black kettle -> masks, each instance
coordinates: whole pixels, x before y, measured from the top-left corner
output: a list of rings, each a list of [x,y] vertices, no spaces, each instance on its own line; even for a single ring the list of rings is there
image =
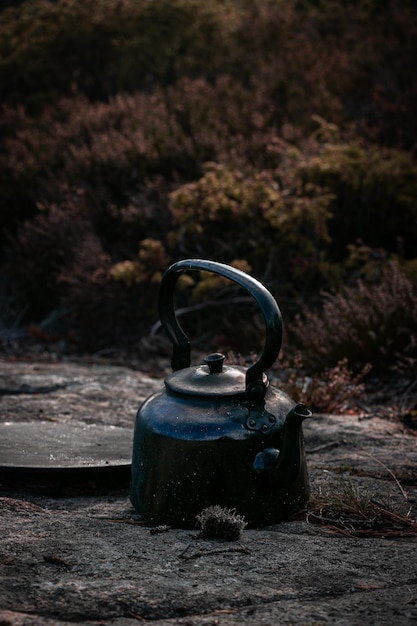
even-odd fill
[[[282,318],[277,304],[270,292],[259,282],[242,271],[213,261],[192,259],[173,264],[162,277],[158,303],[161,324],[173,345],[172,372],[166,379],[163,389],[146,400],[138,410],[135,426],[132,459],[131,500],[137,511],[151,521],[186,528],[196,527],[196,518],[205,508],[214,505],[236,510],[251,527],[285,520],[305,506],[309,496],[309,488],[302,429],[302,421],[312,414],[303,404],[297,404],[283,392],[269,384],[265,373],[274,363],[279,353],[282,339]],[[188,270],[205,270],[228,278],[247,290],[260,307],[265,323],[265,346],[259,360],[249,367],[224,365],[224,355],[217,353],[208,355],[203,365],[190,367],[190,342],[178,322],[174,310],[174,289],[180,273]]]

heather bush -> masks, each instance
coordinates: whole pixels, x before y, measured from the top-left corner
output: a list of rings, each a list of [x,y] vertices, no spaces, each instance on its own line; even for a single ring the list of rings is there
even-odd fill
[[[264,104],[261,96],[252,93],[225,77],[212,85],[204,80],[183,80],[168,90],[158,89],[152,94],[118,95],[106,103],[92,103],[82,96],[62,100],[54,107],[47,108],[39,117],[28,116],[22,109],[4,110],[0,120],[0,127],[4,129],[4,138],[0,154],[1,225],[13,233],[20,221],[35,216],[39,202],[56,202],[71,188],[88,193],[101,214],[111,212],[113,207],[134,207],[138,200],[145,211],[143,199],[149,203],[148,189],[155,200],[147,214],[150,221],[156,202],[163,208],[170,186],[199,178],[205,160],[231,161],[239,165],[249,162],[257,166],[276,161],[273,143],[276,133],[260,115]],[[114,232],[114,220],[108,219],[111,238]],[[137,239],[153,233],[132,233]],[[161,221],[157,211],[154,225]],[[264,150],[271,143],[271,149]]]
[[[93,99],[104,100],[120,92],[152,89],[156,85],[169,85],[183,75],[212,75],[222,67],[230,52],[229,35],[234,26],[236,9],[234,2],[225,3],[215,0],[202,3],[192,0],[95,0],[56,2],[41,0],[26,0],[17,7],[0,12],[0,81],[3,86],[6,101],[12,104],[24,102],[35,110],[43,103],[71,94],[75,90]]]
[[[334,366],[346,358],[350,367],[359,370],[368,364],[372,365],[372,371],[376,373],[396,369],[415,369],[417,361],[417,290],[416,283],[409,280],[396,263],[392,263],[383,270],[380,282],[367,285],[361,280],[353,287],[346,286],[337,293],[324,293],[321,310],[308,310],[298,317],[290,327],[291,335],[302,351],[304,363],[312,371],[321,371],[328,366]]]
[[[139,240],[148,236],[169,218],[164,201],[171,184],[163,170],[155,164],[159,158],[158,147],[148,138],[153,132],[152,119],[147,126],[148,135],[141,130],[149,109],[153,110],[154,120],[158,120],[159,107],[157,103],[145,102],[143,98],[132,100],[120,98],[109,104],[91,104],[81,97],[62,101],[59,107],[47,110],[36,120],[19,111],[13,114],[9,111],[5,117],[17,130],[5,138],[0,155],[1,222],[3,238],[6,230],[9,235],[19,238],[22,232],[31,232],[30,220],[40,221],[40,229],[47,230],[50,212],[47,207],[53,205],[59,207],[62,214],[69,214],[69,219],[78,220],[78,203],[83,203],[89,226],[82,224],[81,229],[89,228],[99,237],[107,251],[122,257],[134,251]],[[23,246],[14,246],[14,252],[24,263],[25,253]],[[40,273],[47,270],[47,266],[39,269]],[[51,223],[51,234],[56,229]]]
[[[49,316],[52,311],[62,311],[61,333],[63,337],[69,337],[83,349],[94,349],[114,337],[112,343],[125,344],[145,332],[154,318],[157,287],[151,278],[143,291],[135,284],[127,288],[113,279],[111,269],[118,260],[124,258],[136,249],[139,233],[150,232],[158,215],[163,219],[161,210],[151,213],[152,199],[148,190],[148,203],[139,193],[133,205],[125,207],[109,206],[100,216],[99,208],[83,190],[69,189],[55,205],[46,202],[39,206],[39,214],[23,224],[8,251],[6,264],[7,274],[13,281],[17,309],[24,312],[23,320],[40,322]]]
[[[329,231],[332,242],[332,253],[335,259],[339,260],[345,256],[347,246],[360,237],[366,245],[372,248],[381,247],[391,252],[397,252],[408,258],[415,256],[415,234],[417,230],[417,161],[411,153],[377,146],[362,146],[355,141],[324,142],[306,161],[303,172],[306,181],[331,189],[334,199],[330,209],[332,213],[332,219],[329,223]]]
[[[287,294],[296,289],[312,289],[318,279],[317,275],[322,246],[326,244],[329,194],[313,186],[305,187],[293,180],[295,187],[285,186],[282,177],[271,171],[238,171],[214,164],[209,164],[201,180],[183,186],[170,194],[170,207],[175,231],[170,236],[183,256],[194,256],[213,257],[220,261],[229,262],[234,259],[244,259],[255,274],[268,284],[281,287],[281,291]]]
[[[365,390],[364,378],[372,370],[372,366],[368,363],[358,374],[354,375],[348,365],[348,358],[344,358],[332,367],[326,367],[319,372],[306,374],[305,368],[301,354],[296,354],[291,362],[286,362],[280,376],[279,387],[298,402],[306,404],[311,410],[326,413],[346,412],[355,408],[355,402],[362,397]]]
[[[236,107],[231,107],[230,116],[221,122],[213,104],[219,95],[234,91],[230,81],[221,81],[212,87],[204,81],[182,81],[166,95],[162,90],[151,95],[119,96],[108,103],[91,103],[82,97],[63,100],[58,107],[46,109],[36,120],[20,110],[4,112],[5,139],[0,156],[0,186],[2,190],[2,230],[15,242],[9,247],[8,266],[16,285],[20,307],[25,310],[27,319],[40,319],[65,301],[68,308],[80,307],[82,288],[88,293],[87,301],[97,298],[97,308],[106,296],[106,288],[95,289],[90,283],[91,275],[86,253],[80,254],[77,269],[78,283],[69,290],[63,288],[74,269],[68,261],[87,242],[97,242],[89,255],[104,258],[96,253],[97,244],[114,264],[134,256],[139,241],[151,238],[165,243],[170,229],[171,219],[168,209],[168,193],[179,182],[197,177],[205,157],[220,153],[226,160],[228,151],[233,155],[233,144],[227,131],[228,121],[235,123],[239,100],[242,107],[242,128],[251,124],[250,92],[245,93],[249,104],[243,106],[242,90],[236,92]],[[137,288],[130,291],[132,308],[141,305],[142,322],[145,326],[155,308],[137,298]],[[253,154],[256,147],[242,141],[237,159],[245,161],[248,146]],[[141,283],[141,288],[152,294],[146,277]],[[85,259],[85,272],[83,277],[81,259]],[[80,323],[90,316],[77,316]]]
[[[81,198],[69,198],[58,206],[45,206],[40,214],[21,229],[8,263],[8,275],[14,279],[14,285],[19,287],[16,298],[17,307],[24,312],[23,322],[37,322],[50,333],[51,329],[49,320],[59,318],[59,328],[55,335],[67,341],[69,347],[81,350],[95,351],[103,349],[131,349],[142,335],[147,333],[156,316],[156,299],[161,272],[156,273],[156,262],[159,255],[161,269],[165,269],[170,261],[158,252],[159,242],[154,247],[148,242],[147,254],[143,253],[141,259],[148,273],[144,274],[142,283],[114,280],[118,277],[115,262],[116,255],[107,251],[92,222],[88,204]]]
[[[233,265],[258,277],[283,299],[313,292],[321,282],[320,262],[327,239],[326,221],[328,217],[329,194],[313,186],[301,186],[287,160],[294,164],[296,157],[284,156],[292,150],[282,141],[281,150],[282,168],[279,173],[265,170],[259,171],[248,168],[246,172],[214,163],[206,164],[204,175],[198,181],[181,186],[170,194],[171,230],[164,235],[165,248],[160,244],[158,249],[165,259],[167,250],[172,259],[188,257],[210,258]],[[234,284],[217,276],[204,274],[194,277],[180,294],[179,306],[189,308],[193,318],[184,319],[192,334],[203,337],[217,350],[243,349],[241,338],[245,338],[245,349],[260,349],[262,341],[262,326],[246,294],[241,294]],[[151,278],[143,263],[143,257],[149,253],[149,240],[144,240],[139,247],[139,258],[116,264],[112,271],[113,278],[127,285],[137,284],[146,290]],[[210,307],[210,323],[207,324],[206,308],[199,308],[199,304]],[[158,260],[152,263],[158,277],[161,266]],[[157,242],[152,242],[153,251],[157,249]],[[220,307],[214,307],[214,302],[222,303]],[[238,315],[235,306],[241,304]]]
[[[5,105],[0,112],[0,245],[7,243],[6,261],[19,311],[26,311],[26,321],[42,319],[55,309],[67,310],[73,333],[92,346],[95,326],[99,344],[123,341],[123,335],[140,336],[154,321],[157,284],[165,266],[179,258],[204,256],[242,267],[266,283],[290,316],[301,303],[317,301],[319,288],[352,288],[357,277],[363,280],[363,289],[377,289],[385,266],[394,253],[411,279],[415,276],[417,169],[414,154],[397,149],[415,146],[416,77],[414,73],[416,13],[412,3],[390,0],[382,6],[372,2],[341,3],[334,0],[315,2],[237,0],[114,0],[53,2],[26,0],[18,7],[0,12],[0,77]],[[180,292],[181,307],[193,307],[205,299],[216,301],[221,293],[236,302],[237,292],[215,277],[191,280]],[[240,350],[238,334],[247,338],[253,310],[248,308],[243,330],[232,322],[224,332]],[[214,315],[215,326],[223,314]]]
[[[111,277],[117,282],[124,283],[128,288],[138,283],[138,285],[153,284],[159,285],[161,279],[164,272],[170,264],[170,259],[163,245],[160,241],[148,238],[140,242],[138,257],[136,261],[122,261],[112,266],[110,273]]]
[[[152,272],[145,274],[135,258],[139,242],[153,240],[166,251],[166,259],[204,256],[228,263],[243,260],[250,271],[267,284],[279,299],[310,297],[319,287],[339,286],[355,273],[363,273],[368,262],[351,241],[363,234],[362,250],[370,249],[369,240],[388,247],[385,223],[376,217],[380,187],[386,190],[380,204],[391,220],[390,230],[403,235],[403,255],[411,262],[413,255],[415,204],[414,159],[405,153],[386,149],[380,159],[376,150],[340,140],[336,126],[320,121],[319,130],[306,140],[292,133],[292,142],[282,139],[263,114],[263,94],[254,94],[225,77],[212,84],[202,80],[183,79],[176,85],[149,95],[119,96],[106,103],[92,103],[82,97],[63,100],[58,107],[46,110],[36,121],[19,110],[5,114],[17,131],[6,137],[0,157],[0,183],[5,191],[3,216],[9,232],[17,234],[8,259],[29,316],[45,316],[64,299],[70,307],[71,296],[63,289],[64,277],[73,271],[66,258],[75,255],[78,243],[96,241],[108,260],[107,270],[125,261],[123,273],[110,274],[111,282],[122,277],[132,298],[132,308],[141,301],[142,328],[149,322],[152,308],[138,298],[138,289],[151,293]],[[371,232],[359,218],[355,222],[354,199],[344,212],[345,197],[363,199],[363,188],[368,191],[369,202],[362,208],[376,226]],[[75,291],[88,290],[92,275],[86,262],[86,273]],[[91,289],[89,293],[104,299],[106,291],[102,284],[100,290]],[[23,199],[20,213],[11,217],[12,209]],[[349,215],[354,216],[347,237]],[[200,287],[189,296],[197,299]],[[391,248],[397,247],[397,239],[391,241]],[[287,126],[286,135],[291,138],[291,129]],[[212,164],[203,163],[214,156]],[[34,269],[33,257],[39,260]],[[80,260],[77,273],[82,274]],[[63,253],[56,249],[57,240]]]
[[[211,0],[203,3],[193,0],[98,0],[55,2],[40,0],[26,0],[17,7],[0,12],[0,81],[3,87],[3,100],[13,105],[23,103],[33,110],[77,91],[91,99],[104,101],[119,93],[150,92],[156,87],[173,85],[183,78],[206,78],[210,83],[227,74],[253,91],[263,92],[273,108],[263,110],[278,127],[287,122],[302,127],[305,133],[312,129],[311,114],[318,114],[331,121],[356,128],[359,133],[378,142],[410,148],[414,145],[416,132],[415,110],[417,89],[414,67],[416,52],[417,15],[412,1],[389,0],[382,5],[371,2],[342,3],[335,0],[326,0],[319,3],[268,0],[264,1]]]
[[[144,289],[135,284],[128,286],[113,279],[112,274],[113,262],[103,249],[100,241],[93,237],[86,237],[78,247],[70,265],[65,268],[60,277],[59,285],[62,294],[60,308],[65,314],[65,326],[60,336],[65,339],[69,349],[84,352],[110,351],[117,352],[122,349],[132,354],[139,349],[139,339],[148,333],[150,325],[157,315],[156,308],[157,285],[151,282]]]
[[[82,199],[73,201],[69,200],[60,204],[43,205],[39,207],[40,213],[36,219],[26,222],[21,228],[9,252],[7,268],[9,273],[18,289],[17,293],[20,309],[29,312],[29,319],[34,320],[40,319],[59,306],[63,294],[59,284],[61,274],[71,263],[76,250],[82,243],[84,236],[89,234],[88,219]]]

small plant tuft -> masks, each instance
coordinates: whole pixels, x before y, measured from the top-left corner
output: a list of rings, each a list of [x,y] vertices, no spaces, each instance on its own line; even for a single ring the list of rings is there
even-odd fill
[[[239,539],[243,530],[247,525],[243,517],[237,514],[235,509],[222,508],[218,505],[214,505],[205,509],[197,516],[197,520],[201,526],[203,536],[208,539],[222,539],[230,541],[234,541]]]

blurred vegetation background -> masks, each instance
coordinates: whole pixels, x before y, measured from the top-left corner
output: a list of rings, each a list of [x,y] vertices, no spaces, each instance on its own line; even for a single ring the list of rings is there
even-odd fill
[[[242,268],[266,284],[282,308],[286,332],[283,359],[292,359],[301,350],[304,368],[316,374],[343,363],[358,373],[369,363],[376,374],[395,370],[415,377],[417,358],[417,71],[417,8],[413,0],[205,0],[28,0],[12,3],[0,12],[0,206],[0,333],[2,350],[10,353],[26,335],[70,353],[95,353],[116,350],[145,355],[153,349],[149,334],[157,319],[156,298],[161,275],[174,260],[205,257]],[[178,305],[192,312],[183,318],[186,329],[205,350],[234,351],[245,355],[263,348],[263,326],[255,307],[243,301],[236,286],[210,274],[191,275],[178,286]]]

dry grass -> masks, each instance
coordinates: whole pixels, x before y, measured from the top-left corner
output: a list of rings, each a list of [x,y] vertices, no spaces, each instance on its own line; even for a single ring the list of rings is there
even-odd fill
[[[417,536],[417,520],[412,514],[411,506],[406,514],[395,510],[392,504],[374,492],[354,485],[348,480],[339,478],[328,485],[326,490],[320,489],[311,499],[307,508],[303,513],[307,522],[320,525],[324,529],[352,537],[369,537],[392,538]]]

